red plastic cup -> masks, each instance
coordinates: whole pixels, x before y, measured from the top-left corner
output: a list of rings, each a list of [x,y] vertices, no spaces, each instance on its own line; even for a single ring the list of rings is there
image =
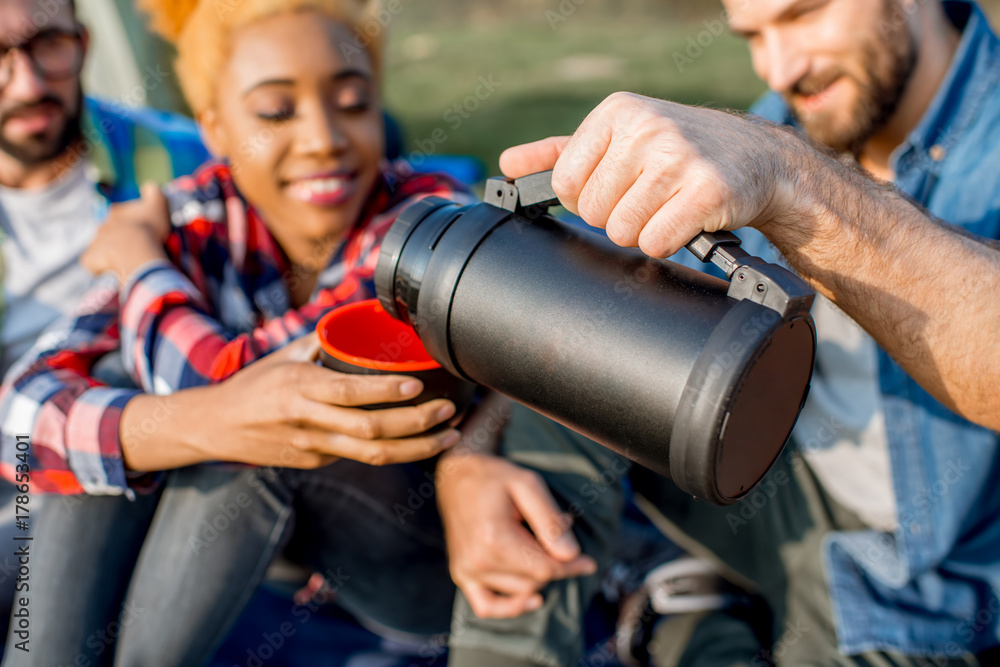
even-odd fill
[[[414,328],[390,316],[383,308],[377,298],[341,306],[326,315],[318,322],[317,331],[321,345],[320,359],[323,365],[332,370],[344,373],[374,375],[403,375],[415,377],[423,382],[424,388],[421,394],[412,399],[395,403],[364,406],[369,409],[418,405],[437,398],[446,398],[456,405],[457,414],[462,414],[471,404],[476,385],[454,375],[445,369],[428,354]]]

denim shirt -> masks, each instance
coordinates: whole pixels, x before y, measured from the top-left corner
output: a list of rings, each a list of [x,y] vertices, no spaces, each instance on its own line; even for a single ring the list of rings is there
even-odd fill
[[[841,652],[850,654],[871,650],[891,650],[911,654],[954,656],[1000,643],[1000,465],[997,434],[960,418],[926,393],[881,347],[877,350],[878,372],[899,527],[891,533],[873,530],[830,533],[825,544],[826,569]],[[1000,44],[980,9],[970,2],[945,2],[948,17],[964,33],[948,73],[921,122],[891,157],[897,185],[936,216],[986,238],[1000,239]],[[740,230],[746,251],[774,262],[782,261],[776,250],[756,230]],[[793,122],[782,97],[770,93],[752,111],[777,122]],[[691,266],[698,264],[684,251],[672,259]],[[999,326],[997,322],[969,322],[969,326]]]

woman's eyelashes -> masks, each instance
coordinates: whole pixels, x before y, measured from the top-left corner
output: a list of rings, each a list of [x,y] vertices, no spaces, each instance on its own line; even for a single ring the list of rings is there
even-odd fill
[[[360,85],[356,86],[351,85],[341,88],[333,93],[329,100],[333,111],[350,114],[362,114],[368,112],[372,107],[373,102],[371,92],[364,86]],[[296,105],[289,101],[285,101],[274,104],[264,104],[260,109],[253,112],[256,117],[264,122],[278,123],[290,121],[297,116]]]
[[[270,122],[284,122],[290,120],[295,117],[295,112],[293,108],[282,108],[274,111],[265,111],[257,112],[256,115],[259,119]]]
[[[349,86],[337,91],[335,98],[335,106],[341,111],[349,113],[362,113],[368,111],[372,104],[370,92],[360,85],[355,86]]]

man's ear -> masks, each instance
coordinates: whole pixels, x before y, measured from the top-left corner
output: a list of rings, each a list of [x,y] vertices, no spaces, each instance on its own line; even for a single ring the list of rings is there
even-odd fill
[[[230,154],[229,137],[224,126],[220,121],[217,111],[212,106],[197,115],[197,119],[205,145],[215,158],[227,158]]]

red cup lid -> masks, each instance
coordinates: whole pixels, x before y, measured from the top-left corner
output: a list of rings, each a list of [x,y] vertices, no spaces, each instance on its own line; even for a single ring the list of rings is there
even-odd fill
[[[414,329],[410,326],[390,316],[383,308],[378,299],[371,299],[342,306],[326,314],[317,324],[317,331],[323,350],[332,357],[346,363],[368,369],[402,373],[442,368],[427,352]]]

